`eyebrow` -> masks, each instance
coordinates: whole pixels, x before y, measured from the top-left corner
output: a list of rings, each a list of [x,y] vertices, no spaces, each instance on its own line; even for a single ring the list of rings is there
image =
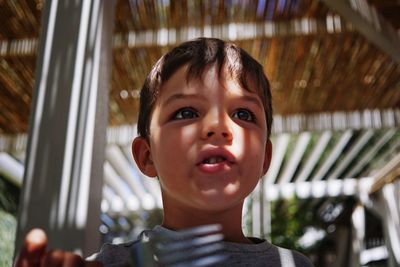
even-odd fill
[[[239,98],[248,102],[254,103],[255,104],[261,108],[263,108],[263,106],[262,102],[259,98],[259,97],[251,95],[244,95]]]
[[[176,100],[187,99],[193,99],[200,100],[204,102],[206,102],[207,101],[205,97],[199,94],[188,94],[178,93],[171,96],[165,101],[164,105],[167,105]]]
[[[170,104],[172,102],[178,100],[194,99],[199,100],[203,102],[207,102],[207,101],[206,97],[200,94],[188,94],[178,93],[169,97],[164,103],[165,106]],[[261,108],[263,108],[263,105],[259,97],[251,95],[245,95],[243,96],[239,96],[238,99],[243,100],[247,102],[253,103]]]

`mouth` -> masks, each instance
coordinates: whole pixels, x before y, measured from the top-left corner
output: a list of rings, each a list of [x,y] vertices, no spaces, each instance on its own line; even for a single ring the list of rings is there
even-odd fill
[[[197,166],[201,172],[209,174],[221,174],[230,170],[233,163],[228,157],[229,156],[222,155],[218,154],[220,155],[212,155],[204,156],[202,160],[197,164]]]
[[[225,157],[221,156],[212,156],[214,157],[207,158],[202,161],[201,164],[217,164],[228,160]]]
[[[198,167],[200,165],[217,165],[226,164],[230,165],[234,163],[235,162],[235,158],[232,153],[231,154],[228,150],[221,148],[210,148],[212,149],[207,149],[202,151],[199,156],[197,163]]]

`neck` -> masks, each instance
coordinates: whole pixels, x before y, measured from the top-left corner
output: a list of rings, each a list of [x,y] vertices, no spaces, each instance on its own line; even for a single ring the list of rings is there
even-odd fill
[[[188,207],[180,207],[164,205],[164,219],[162,225],[166,228],[173,230],[180,230],[210,224],[218,224],[222,226],[222,230],[221,232],[224,236],[225,241],[240,243],[251,243],[251,241],[244,236],[241,223],[242,219],[242,212],[243,202],[236,206],[226,210],[220,211],[210,211],[198,210]]]

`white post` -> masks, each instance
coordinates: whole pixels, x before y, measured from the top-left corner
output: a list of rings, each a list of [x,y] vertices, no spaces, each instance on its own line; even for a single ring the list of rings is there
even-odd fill
[[[261,229],[261,208],[260,210],[261,205],[260,200],[260,191],[261,183],[259,182],[256,187],[252,194],[252,204],[251,208],[252,214],[252,235],[256,237],[261,237],[262,234]]]
[[[98,229],[100,223],[100,206],[102,190],[103,167],[108,109],[108,101],[111,67],[112,34],[114,21],[114,1],[105,0],[66,1],[53,0],[45,2],[42,23],[42,34],[37,62],[28,147],[23,186],[21,194],[16,243],[16,251],[20,248],[25,234],[33,227],[43,228],[49,235],[49,248],[58,248],[79,253],[85,256],[99,249],[100,241]]]
[[[351,266],[356,267],[361,266],[360,261],[360,256],[361,252],[365,249],[365,243],[364,245],[365,237],[365,210],[363,206],[361,205],[357,205],[352,214],[351,221],[352,219],[352,252],[350,258],[349,266]]]

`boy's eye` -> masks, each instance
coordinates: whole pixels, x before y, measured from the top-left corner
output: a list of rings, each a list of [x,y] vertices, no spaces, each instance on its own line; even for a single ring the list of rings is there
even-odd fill
[[[245,109],[240,109],[234,112],[236,113],[233,114],[233,118],[235,118],[246,121],[250,122],[254,122],[255,120],[255,116],[253,112],[249,110]]]
[[[192,108],[190,108],[186,107],[179,110],[174,114],[173,119],[179,120],[182,119],[190,119],[194,118],[199,117],[197,111]]]

